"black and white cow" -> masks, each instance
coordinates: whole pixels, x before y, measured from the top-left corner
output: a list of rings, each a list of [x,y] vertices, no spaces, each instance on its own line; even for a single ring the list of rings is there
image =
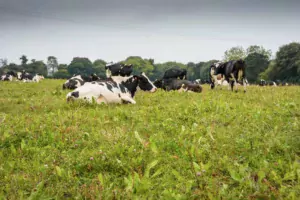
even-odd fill
[[[0,77],[0,80],[5,81],[12,81],[13,79],[13,77],[17,77],[17,74],[15,73],[16,72],[10,71]]]
[[[178,79],[178,78],[182,80],[187,78],[187,70],[185,69],[173,68],[169,68],[171,69],[166,70],[162,79]]]
[[[109,78],[112,76],[121,76],[125,77],[126,76],[130,76],[133,70],[133,65],[131,64],[126,64],[118,63],[112,64],[114,63],[108,63],[105,67],[106,71],[106,75],[108,79]]]
[[[274,81],[266,81],[263,79],[261,79],[259,85],[260,86],[272,86],[277,87],[277,83]]]
[[[4,74],[6,75],[2,75],[1,78],[2,81],[12,81],[13,80],[13,76],[8,74]]]
[[[229,84],[231,87],[232,92],[235,85],[235,90],[237,93],[238,87],[238,83],[242,84],[244,87],[244,92],[246,92],[246,86],[248,82],[246,78],[246,65],[244,60],[240,59],[238,60],[233,60],[223,63],[218,62],[220,63],[213,64],[210,68],[210,76],[211,86],[212,90],[214,88],[217,81],[217,76],[220,75],[221,77],[221,85],[225,79]]]
[[[25,72],[24,70],[21,72],[17,72],[17,78],[18,80],[22,80],[24,82],[38,82],[43,79],[44,79],[44,76],[39,74],[33,75],[27,72]]]
[[[168,79],[156,80],[154,83],[154,85],[158,88],[162,88],[162,89],[167,91],[174,90],[188,91],[195,92],[199,93],[202,92],[202,88],[200,84],[193,83],[192,81],[175,79],[174,78],[172,79]]]
[[[145,91],[155,92],[157,89],[144,73],[142,73],[139,76],[135,75],[127,77],[123,77],[122,79],[116,79],[118,78],[113,76],[108,80],[95,81],[86,83],[82,86],[67,94],[67,101],[80,99],[92,103],[93,99],[99,104],[103,103],[107,104],[114,103],[129,103],[136,104],[135,100],[133,99],[138,87]]]
[[[72,77],[66,81],[63,85],[63,89],[75,89],[85,84],[86,82],[99,81],[100,79],[96,74],[92,74],[88,77],[85,77],[78,74],[74,74],[73,77]]]

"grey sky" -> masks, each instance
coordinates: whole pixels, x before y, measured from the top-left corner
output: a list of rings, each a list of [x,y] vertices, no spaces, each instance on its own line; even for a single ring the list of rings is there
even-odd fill
[[[120,61],[129,56],[140,56],[146,58],[154,58],[156,62],[174,61],[187,62],[191,61],[196,62],[214,59],[222,59],[225,50],[238,45],[246,48],[252,44],[262,45],[275,53],[281,45],[295,41],[299,42],[300,23],[299,0],[218,0],[114,0],[53,0],[49,1],[43,0],[0,0],[0,58],[7,58],[9,62],[20,62],[18,58],[23,54],[27,55],[30,59],[44,60],[50,55],[57,56],[59,63],[69,63],[74,56],[89,57],[92,61],[99,58],[109,61]]]

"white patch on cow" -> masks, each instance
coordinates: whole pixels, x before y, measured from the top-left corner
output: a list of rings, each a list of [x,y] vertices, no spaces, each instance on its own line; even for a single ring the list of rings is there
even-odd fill
[[[196,78],[195,83],[200,84],[201,83],[201,79],[197,79]]]
[[[134,77],[132,75],[130,76],[124,76],[126,77],[120,76],[111,76],[111,77],[113,80],[114,81],[117,83],[126,82],[129,78]]]
[[[277,86],[276,82],[273,82],[273,86],[276,87],[277,87]]]
[[[4,80],[6,76],[7,75],[2,75],[1,78],[1,80]]]
[[[41,80],[41,76],[39,75],[35,75],[32,80],[35,82],[39,82]]]
[[[20,80],[21,80],[21,77],[22,73],[21,72],[17,72],[17,79]]]
[[[75,85],[77,88],[81,86],[81,85],[80,81],[76,80],[76,85]]]
[[[151,88],[150,92],[155,92],[157,89],[155,85],[151,82],[144,72],[143,71],[141,75],[145,77],[151,85],[152,86],[152,90]]]

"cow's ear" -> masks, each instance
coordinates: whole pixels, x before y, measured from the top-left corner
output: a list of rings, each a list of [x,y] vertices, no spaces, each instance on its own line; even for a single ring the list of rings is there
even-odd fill
[[[139,78],[139,76],[135,75],[132,77],[136,80],[140,79]]]

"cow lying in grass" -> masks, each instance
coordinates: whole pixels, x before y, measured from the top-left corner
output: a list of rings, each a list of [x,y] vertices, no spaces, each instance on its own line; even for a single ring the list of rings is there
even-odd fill
[[[142,73],[139,76],[135,75],[127,77],[122,77],[122,79],[118,79],[119,77],[112,76],[111,78],[107,80],[95,81],[86,83],[82,86],[79,87],[72,92],[67,93],[67,101],[81,99],[91,103],[94,99],[95,102],[99,104],[103,103],[107,104],[114,103],[129,103],[136,104],[135,100],[133,99],[138,87],[142,90],[146,91],[155,92],[157,89],[144,73]]]
[[[154,83],[154,84],[157,88],[161,88],[167,91],[173,90],[184,91],[188,91],[195,92],[199,93],[202,92],[202,88],[200,84],[193,83],[192,81],[175,79],[164,79],[160,80],[156,80]]]

